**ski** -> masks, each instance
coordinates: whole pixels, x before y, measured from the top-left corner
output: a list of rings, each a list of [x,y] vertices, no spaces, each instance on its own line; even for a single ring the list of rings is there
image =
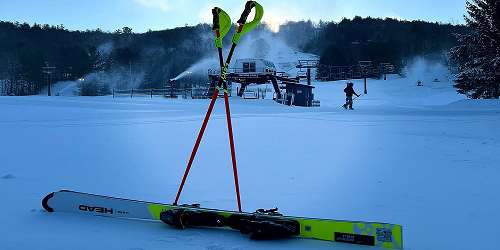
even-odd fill
[[[275,210],[259,210],[254,213],[244,213],[213,209],[202,208],[198,205],[181,206],[136,200],[118,198],[66,190],[61,190],[47,195],[42,201],[43,208],[49,212],[60,212],[131,219],[161,221],[178,228],[193,227],[229,228],[248,234],[254,239],[269,239],[291,237],[296,237],[362,245],[378,247],[386,249],[403,249],[402,226],[394,224],[371,222],[352,221],[284,216],[280,214]]]

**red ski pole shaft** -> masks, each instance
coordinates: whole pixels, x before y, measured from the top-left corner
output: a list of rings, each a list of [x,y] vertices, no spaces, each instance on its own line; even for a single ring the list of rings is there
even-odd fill
[[[188,163],[182,180],[180,185],[174,202],[173,205],[177,205],[184,185],[190,170],[198,149],[202,138],[204,133],[210,117],[214,107],[214,105],[217,99],[218,93],[219,92],[217,88],[216,88],[211,98],[211,102],[210,103],[201,128],[198,135],[194,146]]]
[[[230,110],[229,101],[227,92],[224,92],[224,96],[225,104],[226,114],[228,129],[228,133],[230,145],[231,154],[233,171],[234,176],[235,188],[237,199],[238,208],[239,212],[242,212],[239,187],[238,174],[237,168],[235,151],[233,135],[232,124]]]
[[[239,212],[242,212],[240,196],[238,176],[237,169],[235,152],[234,145],[232,126],[230,111],[229,102],[227,91],[227,86],[225,76],[223,80],[222,76],[219,80],[219,84],[224,88],[224,98],[225,102],[226,116],[228,128],[228,133],[230,144],[233,172],[237,199],[237,203]],[[237,45],[236,43],[233,43],[230,49],[225,65],[223,65],[223,61],[221,59],[221,67],[225,67],[230,64],[234,51]],[[241,24],[238,28],[237,33],[241,32],[243,26]],[[220,48],[219,53],[220,60],[222,57],[222,51]]]

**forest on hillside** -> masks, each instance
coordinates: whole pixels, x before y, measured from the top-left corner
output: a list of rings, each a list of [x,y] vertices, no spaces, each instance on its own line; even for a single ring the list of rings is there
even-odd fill
[[[43,67],[48,65],[55,67],[51,76],[51,81],[75,81],[85,76],[100,79],[107,77],[118,89],[132,86],[142,88],[160,88],[170,79],[176,76],[191,65],[204,57],[213,50],[211,25],[202,24],[158,31],[149,31],[145,33],[134,33],[132,29],[125,27],[114,32],[104,32],[100,30],[70,31],[61,26],[5,22],[0,21],[0,82],[4,84],[0,94],[9,95],[27,95],[36,94],[47,85],[47,74],[43,73]],[[322,22],[316,23],[309,21],[289,22],[280,26],[279,32],[273,33],[264,24],[258,32],[266,32],[284,40],[289,45],[302,51],[320,55],[321,63],[327,65],[346,66],[355,64],[361,60],[370,60],[376,62],[387,62],[402,66],[406,59],[419,55],[441,54],[457,44],[455,34],[468,33],[468,27],[418,21],[401,21],[393,19],[357,18],[345,19],[340,22]],[[106,88],[99,93],[106,93]]]
[[[456,34],[463,34],[468,32],[468,28],[465,26],[417,21],[401,21],[389,18],[383,19],[355,17],[353,20],[345,19],[338,23],[327,23],[322,27],[314,38],[304,45],[304,50],[321,55],[321,63],[329,65],[352,65],[356,64],[360,61],[366,60],[378,63],[388,62],[393,64],[400,65],[406,60],[418,56],[430,56],[434,54],[441,55],[457,44]]]

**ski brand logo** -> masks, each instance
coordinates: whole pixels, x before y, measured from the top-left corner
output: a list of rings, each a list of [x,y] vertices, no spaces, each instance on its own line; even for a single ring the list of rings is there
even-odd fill
[[[114,214],[114,212],[112,208],[98,207],[89,206],[85,205],[79,205],[79,210],[89,212],[93,212],[105,214]]]
[[[347,233],[335,232],[334,235],[334,240],[337,242],[349,243],[353,244],[366,245],[371,246],[375,246],[375,237],[373,236],[364,235],[352,234]]]

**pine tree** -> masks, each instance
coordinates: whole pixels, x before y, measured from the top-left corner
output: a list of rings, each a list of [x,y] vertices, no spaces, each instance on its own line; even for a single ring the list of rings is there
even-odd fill
[[[465,17],[467,25],[473,30],[470,34],[462,35],[458,35],[459,45],[451,49],[451,58],[457,68],[458,72],[455,86],[458,92],[475,99],[484,98],[499,98],[500,94],[500,0],[473,0],[467,2],[467,8],[468,16]]]

